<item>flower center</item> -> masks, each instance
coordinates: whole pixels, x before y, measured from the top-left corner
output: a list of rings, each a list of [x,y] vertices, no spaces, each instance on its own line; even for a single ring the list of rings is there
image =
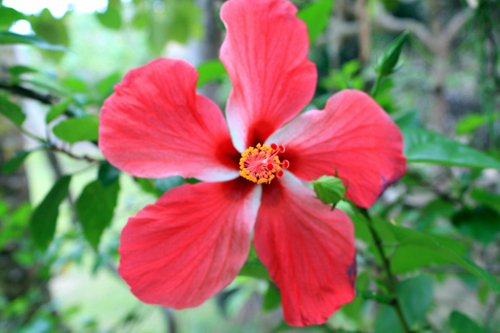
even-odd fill
[[[279,146],[273,143],[269,146],[258,143],[254,149],[254,147],[250,147],[243,152],[239,161],[240,171],[240,175],[244,178],[258,184],[264,184],[262,183],[270,184],[275,177],[281,178],[284,174],[283,168],[285,169],[289,167],[288,159],[280,162],[278,154],[284,152],[285,148],[281,145]]]

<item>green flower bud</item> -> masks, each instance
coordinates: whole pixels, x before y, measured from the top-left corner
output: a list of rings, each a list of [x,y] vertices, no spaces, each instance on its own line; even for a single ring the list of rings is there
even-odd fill
[[[336,177],[330,176],[320,176],[317,180],[313,180],[312,183],[315,192],[318,197],[323,203],[328,204],[332,204],[334,208],[338,202],[343,199],[346,191],[348,187],[344,187],[342,180]]]
[[[405,32],[395,40],[389,44],[379,59],[375,70],[379,77],[385,77],[393,73],[398,62],[402,49],[404,43],[408,35],[408,32]]]

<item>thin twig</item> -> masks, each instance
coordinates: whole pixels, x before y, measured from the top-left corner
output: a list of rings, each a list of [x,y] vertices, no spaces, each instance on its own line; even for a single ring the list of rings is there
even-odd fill
[[[404,316],[403,312],[402,307],[397,296],[396,280],[394,276],[391,271],[390,266],[389,260],[384,252],[382,242],[380,238],[373,225],[373,221],[370,216],[367,209],[363,208],[359,208],[361,212],[368,221],[367,225],[372,236],[376,247],[381,258],[387,277],[386,284],[390,294],[391,294],[392,298],[391,302],[389,304],[393,306],[402,325],[405,332],[408,333],[412,333],[415,332],[411,330]]]

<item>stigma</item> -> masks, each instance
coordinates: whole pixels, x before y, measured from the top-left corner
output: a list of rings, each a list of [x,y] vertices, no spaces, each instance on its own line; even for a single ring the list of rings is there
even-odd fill
[[[281,178],[284,174],[283,169],[287,169],[289,165],[288,159],[280,162],[278,154],[285,152],[285,146],[273,144],[267,145],[262,145],[259,143],[254,147],[250,147],[243,152],[239,161],[240,171],[240,175],[244,178],[258,184],[270,184],[274,178]]]

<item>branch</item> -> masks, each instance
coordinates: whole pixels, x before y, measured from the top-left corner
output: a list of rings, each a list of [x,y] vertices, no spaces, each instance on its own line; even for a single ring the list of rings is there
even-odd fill
[[[41,94],[35,91],[31,90],[19,85],[13,84],[8,84],[4,82],[0,82],[0,89],[10,92],[18,96],[32,99],[40,102],[47,105],[51,105],[56,103],[58,99],[57,97],[49,94]]]
[[[386,284],[390,294],[393,297],[391,302],[389,304],[393,306],[402,325],[405,332],[408,333],[415,333],[410,328],[404,316],[401,305],[397,296],[396,280],[394,276],[391,271],[390,266],[389,260],[384,252],[382,242],[380,238],[373,225],[373,221],[370,216],[366,208],[359,208],[361,212],[368,221],[367,225],[372,236],[377,249],[383,263],[383,265],[387,275],[387,282]]]

